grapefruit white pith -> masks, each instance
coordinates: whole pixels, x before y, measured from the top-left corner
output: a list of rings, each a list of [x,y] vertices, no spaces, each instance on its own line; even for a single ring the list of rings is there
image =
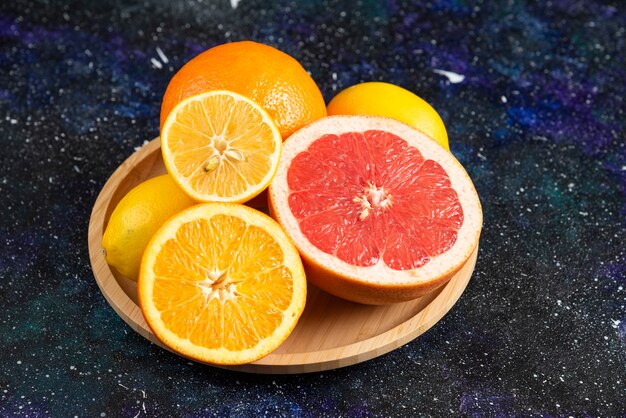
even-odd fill
[[[269,190],[270,211],[291,237],[302,256],[309,280],[327,292],[355,302],[381,304],[410,300],[423,295],[446,283],[465,263],[477,246],[482,225],[482,213],[479,198],[467,173],[455,158],[423,133],[404,124],[388,118],[360,116],[335,116],[319,120],[296,132],[285,142],[278,170]]]

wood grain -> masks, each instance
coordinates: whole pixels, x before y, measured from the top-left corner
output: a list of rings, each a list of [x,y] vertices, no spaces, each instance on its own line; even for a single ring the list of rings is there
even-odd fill
[[[463,268],[445,285],[424,297],[404,303],[380,306],[361,305],[336,298],[309,284],[306,308],[296,328],[287,340],[274,352],[257,362],[228,369],[254,373],[283,374],[316,372],[347,366],[368,360],[398,348],[422,334],[440,320],[458,300],[470,280],[477,257],[477,248]],[[89,224],[88,241],[90,258],[95,278],[105,298],[122,319],[145,338],[167,349],[150,330],[137,303],[137,290],[136,283],[122,276],[108,266],[103,255],[101,245],[102,236],[111,213],[121,198],[136,185],[149,178],[165,173],[158,137],[140,149],[119,166],[102,189],[93,208]]]

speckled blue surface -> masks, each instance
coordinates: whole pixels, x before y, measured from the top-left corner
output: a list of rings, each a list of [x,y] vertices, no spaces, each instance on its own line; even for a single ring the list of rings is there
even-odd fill
[[[477,2],[458,0],[356,2],[278,1],[241,0],[235,9],[229,1],[136,2],[103,0],[55,2],[3,1],[0,7],[0,279],[0,416],[241,416],[404,416],[429,415],[510,416],[626,416],[626,237],[625,6],[557,0],[536,6],[525,1]],[[395,352],[357,366],[318,374],[294,376],[259,376],[239,374],[193,364],[156,347],[132,331],[106,303],[93,279],[87,253],[87,224],[96,195],[114,168],[145,141],[157,136],[160,99],[170,77],[188,58],[217,43],[250,38],[279,47],[299,59],[320,85],[327,101],[339,90],[363,80],[386,80],[413,90],[433,104],[448,126],[452,151],[467,168],[483,200],[485,224],[475,276],[457,306],[429,332]],[[463,80],[453,84],[435,69],[463,75]]]

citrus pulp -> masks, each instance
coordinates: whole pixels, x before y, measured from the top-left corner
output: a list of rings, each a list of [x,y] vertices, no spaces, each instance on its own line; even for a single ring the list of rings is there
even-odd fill
[[[379,304],[410,300],[441,286],[463,266],[477,246],[482,224],[482,213],[479,198],[467,173],[453,156],[421,132],[390,118],[358,116],[335,116],[316,121],[294,134],[285,144],[277,174],[269,189],[270,211],[292,238],[304,259],[308,279],[322,289],[337,296],[357,302]]]
[[[140,306],[147,323],[158,338],[175,352],[199,361],[215,364],[231,365],[252,362],[272,352],[286,339],[295,326],[304,308],[306,297],[306,281],[300,257],[289,238],[274,220],[258,211],[242,205],[225,203],[209,203],[194,206],[177,214],[160,228],[149,243],[143,256],[138,284]]]
[[[178,104],[171,112],[161,131],[161,146],[164,163],[171,176],[186,193],[197,201],[245,202],[262,192],[268,186],[275,173],[282,148],[282,140],[279,132],[269,115],[257,104],[245,97],[231,91],[211,91],[187,98]]]

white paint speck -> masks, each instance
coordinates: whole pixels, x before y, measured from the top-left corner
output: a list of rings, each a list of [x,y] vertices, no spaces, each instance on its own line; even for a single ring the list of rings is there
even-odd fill
[[[230,0],[231,5],[232,9],[236,9],[241,0]]]
[[[163,67],[161,63],[162,62],[160,62],[154,58],[151,58],[150,62],[152,63],[153,67],[160,69],[164,68]]]
[[[588,216],[589,213],[584,211],[579,211],[579,214],[584,217]]]
[[[500,100],[501,100],[502,103],[507,103],[507,98],[505,96],[501,96]]]
[[[15,119],[10,119],[10,123],[14,125],[15,123],[16,125],[18,121]]]
[[[558,306],[562,306],[562,301],[561,300],[557,300],[557,304]]]
[[[331,74],[333,80],[337,80],[337,73],[333,72],[332,75]]]
[[[21,365],[22,363],[21,359],[20,361],[19,359],[17,362],[18,365]]]
[[[611,319],[612,324],[610,325],[614,328],[616,329],[620,326],[618,325],[622,322],[619,320],[615,320]]]
[[[139,146],[134,147],[135,152],[136,151],[139,151],[142,147],[148,144],[149,142],[148,140],[144,140],[144,142]]]
[[[158,47],[157,46],[156,51],[159,56],[159,57],[164,64],[167,64],[169,61],[167,57],[161,49],[162,48]]]
[[[448,78],[448,81],[453,84],[460,83],[464,81],[465,77],[464,75],[449,71],[438,69],[434,69],[433,72],[444,76]]]

